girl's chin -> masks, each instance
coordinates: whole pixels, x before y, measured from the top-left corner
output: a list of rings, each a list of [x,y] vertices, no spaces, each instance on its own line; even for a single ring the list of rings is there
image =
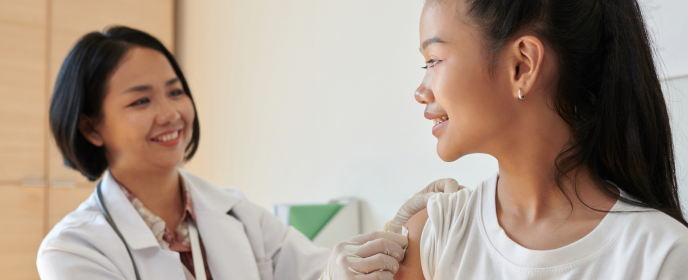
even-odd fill
[[[466,154],[464,150],[459,147],[455,141],[447,141],[450,139],[439,138],[437,145],[437,153],[440,158],[441,159],[446,162],[452,162],[457,160]]]
[[[456,153],[451,152],[444,149],[443,149],[438,145],[437,149],[437,153],[440,158],[441,159],[446,162],[452,162],[457,160],[461,156],[457,156]]]

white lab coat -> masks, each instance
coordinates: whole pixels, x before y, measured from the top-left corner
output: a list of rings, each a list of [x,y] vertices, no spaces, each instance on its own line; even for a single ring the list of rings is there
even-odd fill
[[[208,264],[213,278],[217,280],[231,279],[248,280],[286,280],[317,279],[325,268],[331,251],[316,246],[292,227],[288,227],[267,211],[249,201],[237,190],[220,188],[192,174],[180,169],[181,176],[188,187],[192,200],[199,233],[204,245]],[[96,197],[93,193],[88,199],[56,225],[44,239],[38,252],[37,265],[41,279],[135,279],[134,269],[123,243],[107,222],[97,203]],[[152,232],[116,183],[110,173],[106,171],[102,183],[103,200],[112,218],[130,247],[142,279],[187,279],[178,252],[162,249]]]

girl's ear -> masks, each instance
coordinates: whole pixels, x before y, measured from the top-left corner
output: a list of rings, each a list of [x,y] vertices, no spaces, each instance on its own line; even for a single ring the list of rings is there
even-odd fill
[[[102,137],[96,128],[97,121],[95,119],[82,114],[79,119],[78,127],[83,136],[91,143],[95,146],[102,147],[104,143]]]
[[[507,55],[514,58],[513,63],[510,64],[510,74],[513,86],[513,95],[518,99],[518,90],[520,89],[522,95],[528,95],[531,91],[539,74],[542,64],[544,53],[544,46],[538,38],[530,35],[526,35],[518,38],[505,50],[509,52]]]

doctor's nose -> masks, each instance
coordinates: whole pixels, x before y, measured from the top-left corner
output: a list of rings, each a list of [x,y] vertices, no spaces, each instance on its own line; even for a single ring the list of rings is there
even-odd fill
[[[156,121],[158,125],[163,125],[177,122],[181,117],[180,113],[178,111],[169,101],[165,100],[159,103],[160,104],[157,116]]]
[[[424,104],[428,104],[434,102],[434,96],[432,90],[431,90],[424,85],[424,83],[423,82],[416,90],[414,94],[415,98],[418,103]]]

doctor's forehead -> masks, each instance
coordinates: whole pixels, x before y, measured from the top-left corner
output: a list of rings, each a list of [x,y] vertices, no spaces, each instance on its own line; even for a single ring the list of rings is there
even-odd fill
[[[130,88],[140,86],[163,86],[172,80],[177,79],[176,73],[167,58],[161,53],[152,49],[140,47],[132,47],[122,58],[114,70],[109,82],[110,90],[121,93]]]

